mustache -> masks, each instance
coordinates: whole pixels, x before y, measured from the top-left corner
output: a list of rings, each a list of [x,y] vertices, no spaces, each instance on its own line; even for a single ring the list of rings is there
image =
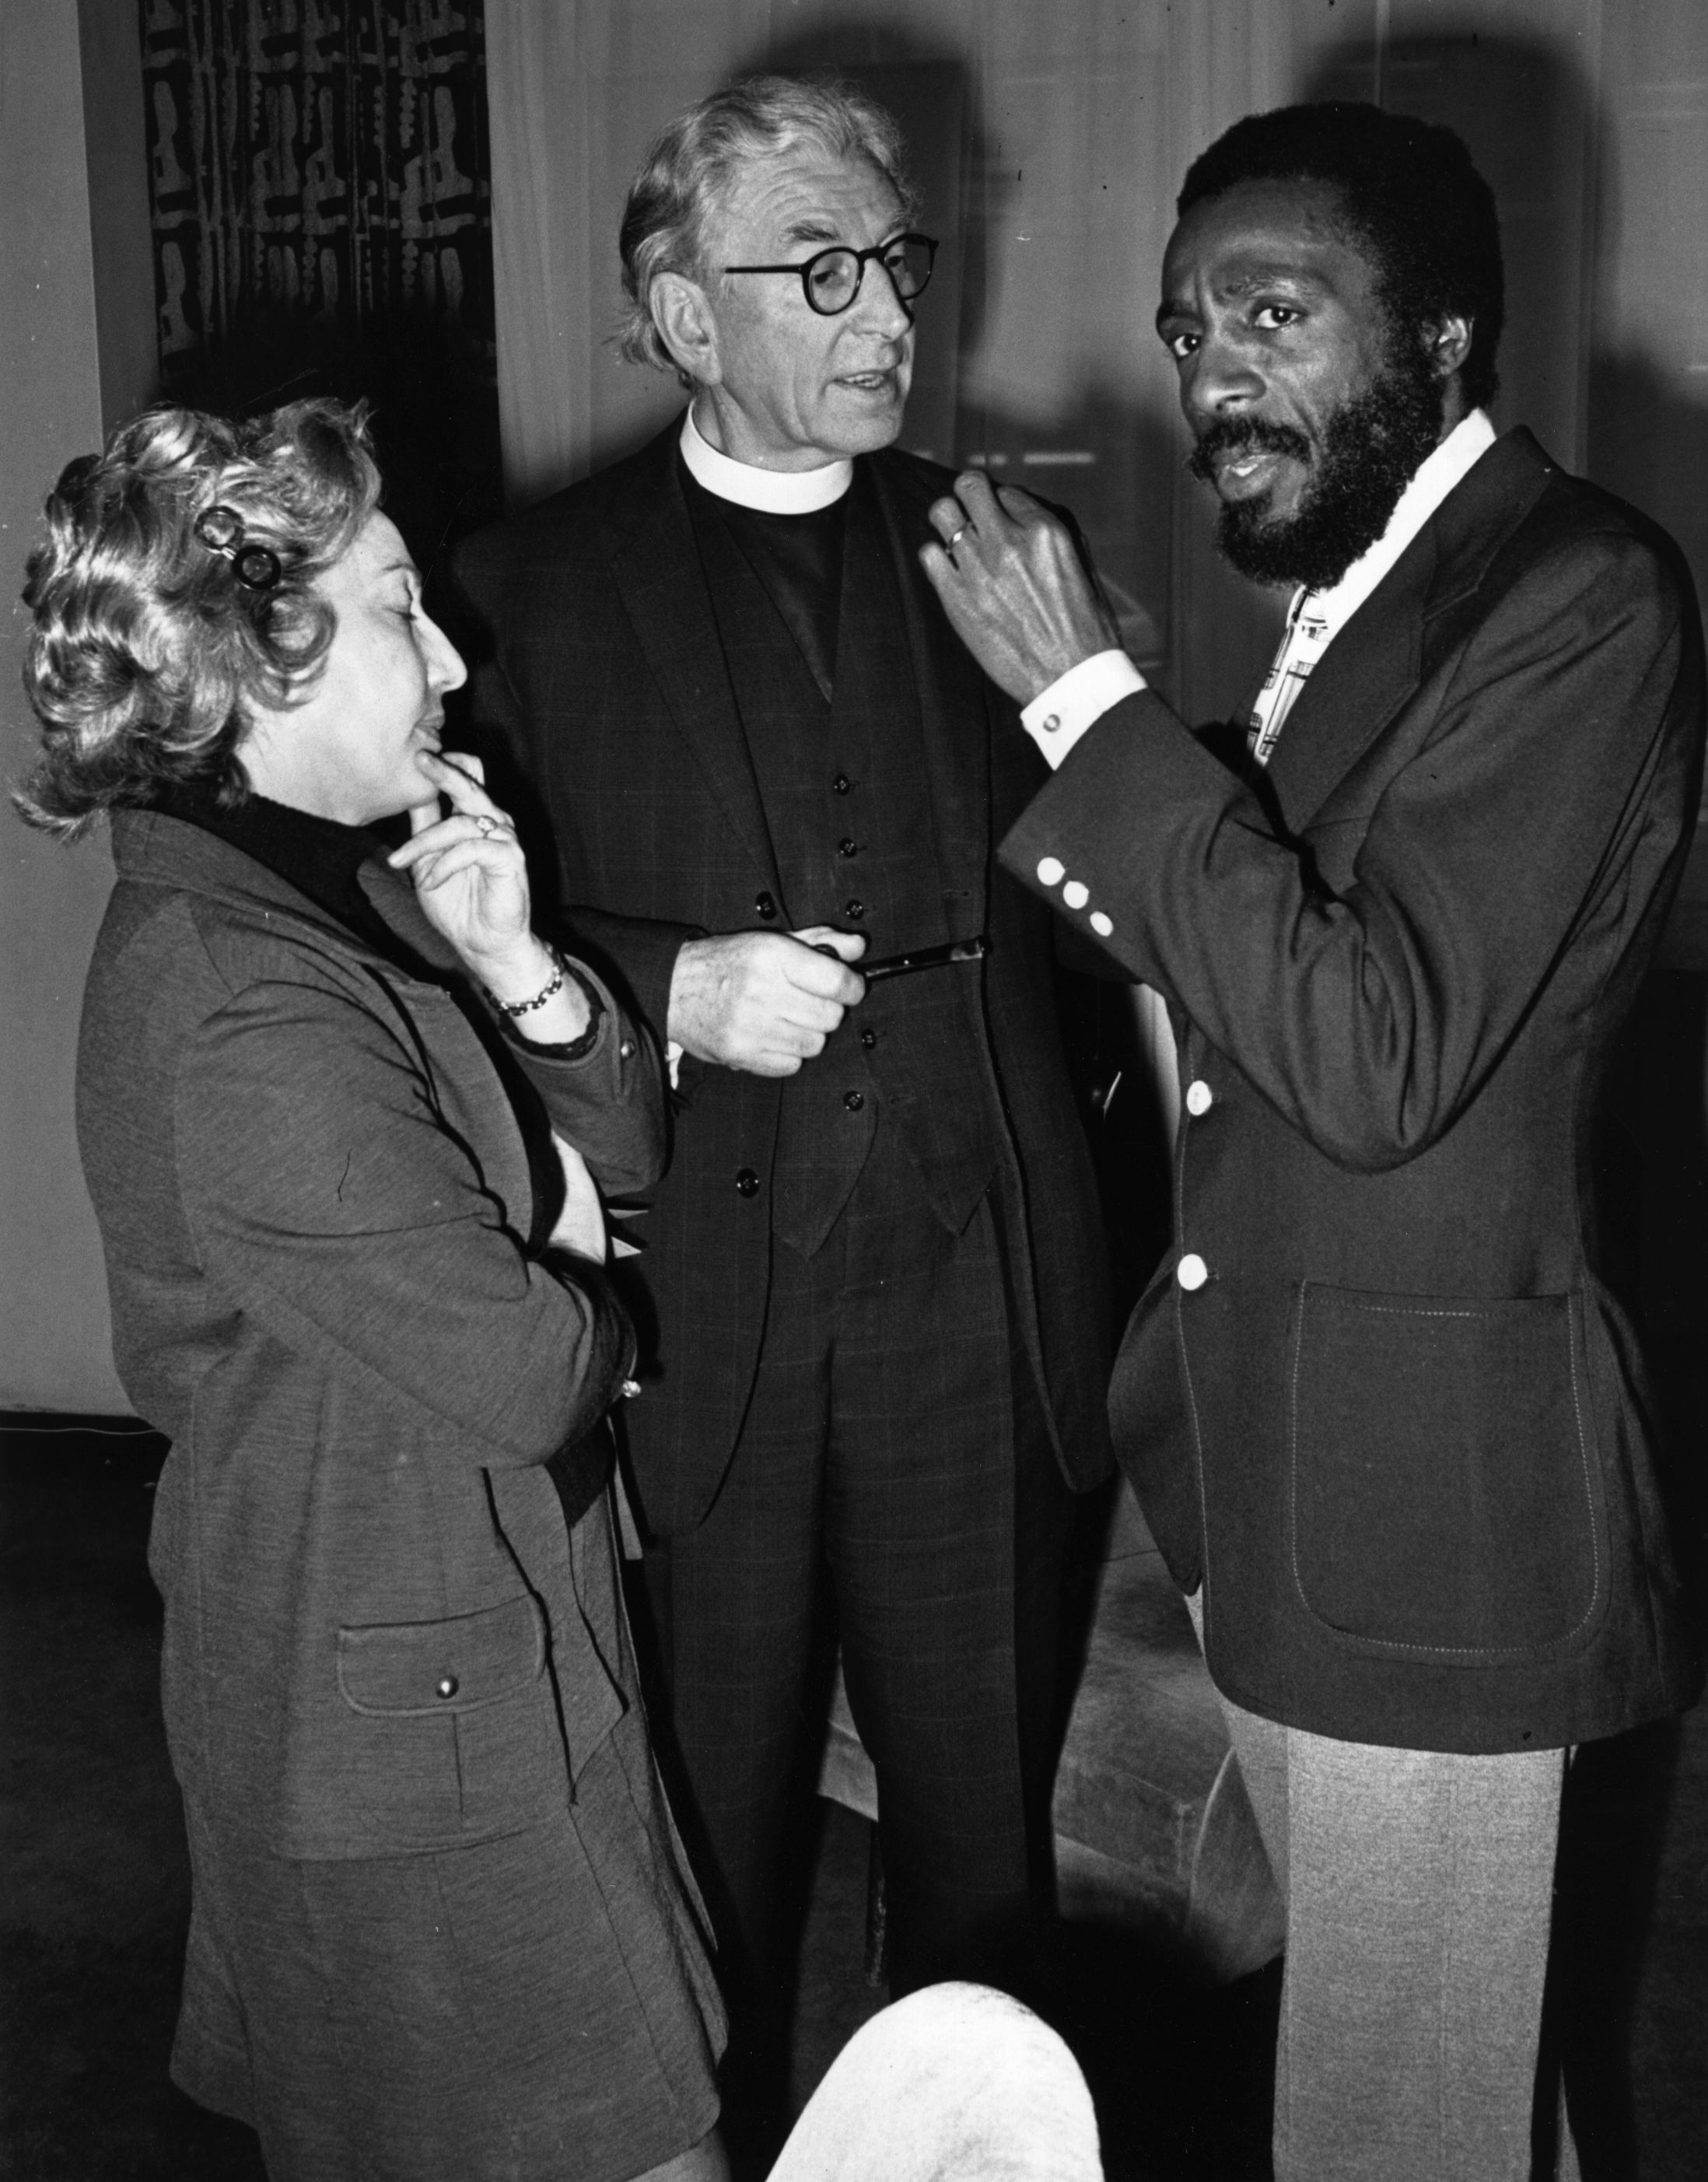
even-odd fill
[[[1297,429],[1251,417],[1223,419],[1211,427],[1197,442],[1186,465],[1191,474],[1202,481],[1213,484],[1217,463],[1222,457],[1259,452],[1280,454],[1307,464],[1313,459],[1309,443]]]

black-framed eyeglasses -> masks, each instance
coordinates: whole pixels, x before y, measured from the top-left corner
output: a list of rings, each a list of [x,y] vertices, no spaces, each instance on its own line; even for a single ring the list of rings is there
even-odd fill
[[[867,263],[879,263],[889,276],[898,300],[905,304],[917,299],[930,280],[938,244],[936,239],[918,233],[904,233],[870,248],[857,250],[848,246],[832,246],[793,264],[725,266],[724,274],[791,274],[799,276],[808,305],[819,315],[838,315],[851,307],[860,294]]]

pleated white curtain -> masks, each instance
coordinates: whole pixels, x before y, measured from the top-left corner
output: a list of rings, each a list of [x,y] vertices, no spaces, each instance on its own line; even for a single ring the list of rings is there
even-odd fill
[[[616,234],[625,186],[650,136],[678,107],[756,68],[841,67],[887,99],[904,123],[927,189],[926,224],[946,244],[925,304],[908,441],[958,463],[975,458],[1075,507],[1117,595],[1130,640],[1186,712],[1200,718],[1239,704],[1269,651],[1275,612],[1216,561],[1201,490],[1185,478],[1170,370],[1152,330],[1158,267],[1179,180],[1191,156],[1241,113],[1299,97],[1368,97],[1458,127],[1498,192],[1506,239],[1511,302],[1499,421],[1527,421],[1557,457],[1633,498],[1673,530],[1708,578],[1708,9],[1697,0],[489,0],[487,16],[501,402],[510,491],[520,504],[633,446],[677,406],[671,384],[618,362],[608,344],[617,300]]]
[[[1137,652],[1167,672],[1184,444],[1168,364],[1151,330],[1158,269],[1178,178],[1191,151],[1240,113],[1287,95],[1291,45],[1276,30],[1290,11],[1240,1],[1186,9],[1153,0],[914,0],[902,11],[808,0],[490,0],[487,15],[501,409],[510,495],[522,504],[635,446],[680,405],[671,383],[619,363],[609,342],[617,307],[616,236],[625,188],[650,136],[676,110],[725,81],[760,69],[838,68],[877,93],[903,120],[926,193],[926,226],[944,241],[937,277],[921,309],[920,357],[906,441],[948,462],[975,460],[1073,506],[1087,526]],[[1217,678],[1231,690],[1267,648],[1272,617],[1205,558],[1213,598],[1225,615]]]

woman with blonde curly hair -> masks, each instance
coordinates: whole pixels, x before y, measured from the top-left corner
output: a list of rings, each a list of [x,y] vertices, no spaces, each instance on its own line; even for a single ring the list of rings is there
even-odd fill
[[[139,1412],[169,1437],[150,1558],[166,1602],[163,1703],[191,1842],[194,1907],[173,2072],[192,2096],[256,2127],[274,2182],[543,2182],[721,2175],[714,2071],[723,2021],[646,1741],[612,1555],[606,1409],[624,1387],[633,1339],[608,1284],[600,1194],[645,1186],[662,1165],[665,1127],[656,1049],[599,978],[533,932],[522,853],[473,759],[440,751],[444,696],[464,679],[457,653],[422,608],[420,576],[388,518],[359,413],[306,402],[243,425],[173,409],[146,415],[61,476],[25,595],[35,618],[25,683],[44,730],[41,760],[16,799],[25,818],[69,838],[106,815],[118,877],[86,989],[78,1080],[79,1140],[107,1254],[119,1370]],[[407,811],[412,836],[389,855],[369,828]]]

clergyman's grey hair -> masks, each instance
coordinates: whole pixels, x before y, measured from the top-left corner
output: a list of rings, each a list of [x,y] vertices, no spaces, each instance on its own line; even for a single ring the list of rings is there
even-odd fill
[[[888,113],[850,84],[767,75],[749,79],[699,102],[672,121],[650,147],[627,193],[619,239],[625,304],[617,342],[624,357],[681,375],[654,324],[649,300],[654,283],[666,271],[703,277],[705,225],[737,174],[748,163],[810,144],[835,160],[864,156],[884,174],[901,200],[901,224],[917,219],[920,198],[906,170],[904,147],[898,127]]]

